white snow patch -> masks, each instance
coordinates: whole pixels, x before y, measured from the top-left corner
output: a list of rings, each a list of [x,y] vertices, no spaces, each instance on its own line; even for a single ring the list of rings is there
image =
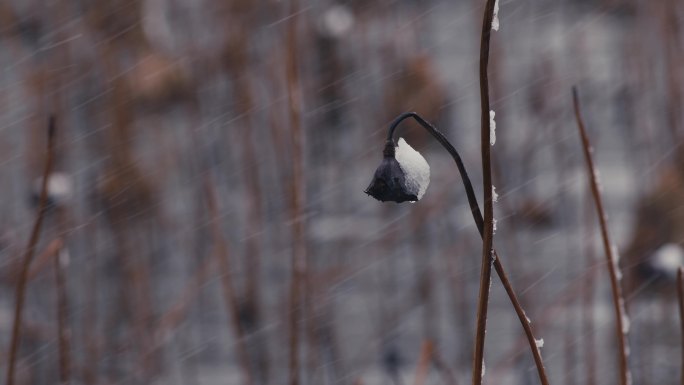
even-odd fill
[[[593,176],[597,186],[598,191],[602,193],[603,191],[603,187],[601,179],[601,174],[599,170],[598,169],[594,169]]]
[[[497,230],[497,222],[498,222],[496,218],[493,218],[493,233],[495,234]]]
[[[492,198],[493,202],[498,202],[499,195],[496,192],[496,187],[494,186],[492,186]]]
[[[491,29],[495,31],[498,31],[500,25],[498,16],[499,6],[499,0],[495,1],[494,9],[493,20],[492,19]]]
[[[395,156],[406,178],[406,183],[409,191],[417,196],[418,200],[422,198],[429,184],[430,178],[430,168],[427,162],[420,153],[415,150],[401,137],[395,150]]]
[[[613,255],[616,266],[617,268],[617,263],[619,262],[620,258],[620,254],[618,249],[616,245],[612,243],[611,248],[611,252]]]
[[[57,203],[62,204],[68,202],[73,195],[73,180],[67,173],[55,172],[48,177],[47,186],[48,197]],[[37,197],[40,196],[42,185],[42,178],[39,178],[34,181],[34,193]]]
[[[652,268],[671,278],[676,277],[677,271],[680,267],[684,266],[684,250],[680,245],[672,243],[667,243],[656,250],[651,259],[650,263]]]
[[[495,144],[496,140],[496,127],[495,116],[496,114],[494,110],[490,110],[490,145],[492,146]]]
[[[542,338],[538,339],[535,339],[535,343],[537,348],[542,348],[544,345],[544,339]]]
[[[354,17],[350,9],[343,5],[334,5],[326,10],[323,15],[322,22],[322,28],[327,34],[333,37],[339,37],[344,35],[351,30],[355,22]]]
[[[623,334],[628,334],[630,329],[630,321],[629,317],[625,314],[623,313],[622,318],[622,330]],[[624,312],[624,308],[623,311]]]

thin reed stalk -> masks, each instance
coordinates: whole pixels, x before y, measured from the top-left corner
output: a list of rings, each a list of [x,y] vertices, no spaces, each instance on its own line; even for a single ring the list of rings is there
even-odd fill
[[[432,341],[426,340],[422,343],[419,361],[417,367],[414,381],[414,385],[424,385],[429,372],[430,365],[432,361],[433,351],[434,347]]]
[[[489,113],[490,109],[488,75],[489,51],[493,17],[496,0],[487,0],[484,12],[481,37],[479,76],[481,104],[481,148],[484,203],[484,223],[483,242],[477,313],[476,332],[472,371],[472,385],[481,385],[484,372],[484,352],[486,328],[491,278],[491,272],[493,253],[493,216],[492,183],[490,132],[490,124]]]
[[[247,385],[253,385],[253,378],[251,372],[250,358],[245,341],[245,335],[242,324],[240,321],[240,314],[239,305],[231,277],[231,261],[229,248],[220,228],[217,200],[214,186],[211,179],[208,176],[205,182],[205,191],[208,209],[211,220],[211,229],[212,239],[215,244],[214,251],[219,268],[225,304],[229,319],[234,330],[236,342],[237,356],[243,375],[243,383]]]
[[[20,275],[16,288],[15,295],[15,306],[11,339],[8,357],[8,365],[6,381],[6,385],[14,385],[16,372],[16,360],[20,341],[22,317],[25,300],[30,265],[39,239],[42,226],[48,206],[47,201],[47,197],[48,193],[47,189],[49,177],[52,171],[55,155],[56,129],[56,121],[54,116],[50,116],[48,124],[48,137],[47,154],[44,168],[39,204],[31,234],[29,238],[28,243],[23,254]]]
[[[594,328],[594,310],[593,303],[595,283],[596,269],[591,267],[595,264],[594,235],[594,223],[591,219],[591,209],[589,199],[585,198],[584,200],[586,224],[586,237],[584,241],[585,247],[584,251],[586,260],[585,264],[589,268],[588,275],[586,282],[583,286],[582,295],[582,310],[583,314],[582,326],[584,330],[590,331],[584,341],[584,352],[586,379],[585,385],[597,385],[596,372],[597,367],[596,362],[597,358]]]
[[[286,77],[292,151],[292,174],[290,202],[290,213],[293,229],[293,248],[291,262],[292,272],[289,303],[289,385],[296,385],[300,384],[299,339],[299,323],[302,318],[302,298],[306,293],[306,284],[308,265],[305,240],[305,225],[303,213],[304,192],[305,186],[303,164],[304,145],[303,141],[304,135],[301,119],[301,109],[298,61],[298,48],[297,39],[299,4],[298,0],[291,0],[286,35]]]
[[[681,356],[681,377],[680,381],[681,385],[684,385],[684,276],[684,268],[680,267],[677,273],[677,291],[680,317],[681,337],[681,345],[682,349]]]
[[[616,334],[618,349],[619,376],[621,385],[631,385],[631,375],[629,371],[627,347],[628,321],[620,281],[621,274],[619,270],[617,251],[610,238],[607,223],[607,218],[602,201],[598,178],[598,173],[593,160],[593,149],[589,140],[581,113],[577,89],[573,87],[572,91],[574,110],[581,139],[586,162],[589,181],[594,202],[600,225],[604,249],[607,261],[615,314]]]
[[[83,326],[80,330],[81,337],[84,354],[80,366],[80,376],[84,385],[97,385],[99,374],[98,370],[100,361],[101,341],[98,335],[98,327],[101,322],[97,307],[98,293],[101,285],[98,278],[97,269],[99,257],[94,247],[96,240],[96,234],[93,222],[91,218],[86,225],[85,229],[85,233],[89,235],[87,244],[87,251],[90,256],[85,267],[86,276],[83,280],[83,285],[89,288],[84,297],[85,306],[82,314],[81,323]]]
[[[254,98],[252,93],[249,69],[250,61],[249,51],[250,37],[250,28],[254,25],[248,13],[236,12],[229,21],[234,25],[234,33],[230,34],[225,56],[231,58],[228,62],[228,70],[233,76],[233,91],[235,99],[235,111],[237,116],[242,117],[237,121],[241,127],[242,155],[246,171],[243,173],[247,190],[246,198],[247,202],[246,219],[247,231],[250,235],[245,241],[245,281],[241,306],[250,321],[245,323],[245,330],[248,334],[261,327],[262,317],[261,284],[260,280],[261,262],[263,257],[259,237],[253,235],[259,233],[263,227],[262,218],[262,190],[260,180],[260,167],[257,161],[257,154],[253,140],[255,136],[255,128],[253,122]],[[259,371],[264,382],[268,382],[268,361],[263,336],[256,334],[251,337],[251,348],[259,358]],[[236,9],[240,8],[240,1],[231,0]]]
[[[29,269],[28,276],[27,278],[29,281],[36,278],[38,275],[52,263],[52,259],[56,257],[59,251],[64,245],[64,241],[60,238],[56,238],[49,243],[34,259]]]
[[[60,385],[67,385],[71,383],[71,348],[70,333],[68,325],[69,313],[68,294],[66,284],[66,273],[64,270],[63,249],[57,249],[57,254],[54,259],[57,305],[58,350],[59,352],[59,373]]]

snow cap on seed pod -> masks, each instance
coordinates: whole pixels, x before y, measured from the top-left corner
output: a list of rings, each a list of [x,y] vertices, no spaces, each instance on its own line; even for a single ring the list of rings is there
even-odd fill
[[[400,138],[396,147],[391,139],[387,141],[383,152],[384,158],[380,165],[376,170],[373,179],[365,192],[379,201],[392,201],[398,203],[407,201],[414,202],[421,199],[429,185],[430,169],[428,164],[421,154],[408,145],[403,138]]]
[[[647,268],[651,270],[651,272],[661,277],[673,280],[676,278],[678,269],[684,266],[684,249],[679,244],[673,243],[667,243],[658,248],[651,256],[647,263]]]
[[[73,196],[73,180],[69,174],[61,172],[54,172],[48,177],[47,188],[47,205],[49,206],[58,205],[56,206],[67,204]],[[31,193],[31,200],[32,204],[37,205],[39,204],[43,178],[42,177],[34,180]]]

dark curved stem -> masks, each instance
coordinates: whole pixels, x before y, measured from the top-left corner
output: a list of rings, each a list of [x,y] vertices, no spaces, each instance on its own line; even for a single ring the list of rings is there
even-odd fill
[[[463,181],[471,211],[479,232],[482,236],[484,232],[484,223],[473,187],[464,165],[460,156],[456,150],[441,132],[415,112],[408,112],[402,114],[393,121],[389,128],[387,140],[393,142],[394,133],[398,125],[404,120],[408,118],[413,118],[423,127],[447,150],[454,160],[456,164]]]
[[[462,179],[471,211],[479,233],[484,239],[484,220],[478,204],[476,196],[473,187],[462,160],[457,151],[440,131],[416,113],[414,112],[408,112],[400,115],[391,123],[388,131],[387,142],[394,142],[394,134],[399,124],[404,120],[408,118],[413,118],[424,128],[447,150],[454,160],[456,164]],[[503,266],[500,258],[494,249],[494,267],[518,316],[524,330],[534,358],[540,380],[543,385],[549,384],[539,349],[536,345],[536,340],[534,336],[531,324],[510,282]]]
[[[48,181],[53,167],[55,152],[56,120],[54,116],[50,116],[48,124],[48,147],[42,179],[39,205],[29,240],[23,254],[20,274],[17,284],[15,295],[15,306],[10,346],[10,350],[8,354],[8,364],[6,384],[13,385],[15,381],[16,362],[20,341],[23,307],[24,308],[29,271],[32,260],[35,253],[36,246],[39,240],[42,226],[46,212],[48,208]]]

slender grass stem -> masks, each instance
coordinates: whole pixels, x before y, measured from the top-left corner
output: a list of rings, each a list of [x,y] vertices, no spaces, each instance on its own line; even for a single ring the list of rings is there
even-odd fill
[[[680,316],[681,336],[681,346],[682,350],[681,355],[681,380],[680,378],[681,385],[684,385],[684,276],[684,268],[680,267],[677,273],[677,290],[679,309]]]
[[[15,307],[11,340],[10,345],[10,350],[8,356],[7,385],[14,385],[15,379],[17,353],[18,353],[21,331],[22,316],[25,300],[29,271],[32,259],[39,239],[42,226],[47,209],[48,181],[50,175],[52,171],[55,155],[56,129],[56,120],[54,116],[50,116],[48,126],[48,146],[43,175],[39,204],[31,234],[22,257],[22,264],[20,274],[15,293]]]
[[[430,340],[425,340],[422,344],[420,352],[419,361],[417,367],[414,381],[414,385],[423,385],[425,384],[433,357],[433,353],[434,347]]]
[[[607,260],[615,314],[616,332],[618,351],[619,376],[621,385],[627,385],[631,384],[631,376],[629,371],[627,347],[627,336],[628,330],[625,325],[627,318],[622,291],[618,277],[620,273],[616,252],[617,252],[612,243],[610,237],[607,224],[607,217],[604,208],[599,187],[598,176],[598,171],[595,166],[593,159],[593,149],[587,134],[581,112],[577,90],[574,86],[572,91],[574,110],[581,139],[586,162],[589,181],[594,202],[600,225],[604,249]]]
[[[221,280],[223,291],[223,297],[228,315],[235,333],[236,343],[236,351],[243,376],[243,384],[250,385],[254,383],[251,371],[251,362],[245,339],[245,335],[240,318],[239,305],[233,282],[231,278],[231,262],[230,252],[227,241],[223,237],[219,224],[218,208],[215,189],[212,179],[208,177],[205,181],[205,191],[208,209],[210,213],[211,221],[211,232],[213,240],[215,243],[215,255],[221,276]]]
[[[69,307],[68,294],[66,280],[66,272],[63,265],[62,254],[62,250],[58,248],[57,253],[54,259],[54,264],[56,288],[57,306],[57,319],[59,362],[59,371],[60,385],[67,385],[71,383],[71,343],[69,327]]]
[[[590,200],[588,199],[589,191],[587,191],[587,195],[584,199],[585,234],[585,249],[584,251],[586,260],[585,266],[589,267],[587,280],[582,290],[582,308],[583,314],[582,321],[584,330],[590,331],[587,336],[584,342],[584,357],[586,368],[586,385],[597,385],[596,376],[597,369],[596,360],[597,356],[596,352],[594,316],[594,296],[596,269],[590,268],[596,264],[594,241],[595,231]]]
[[[303,167],[304,147],[304,133],[302,127],[299,77],[298,48],[297,39],[299,4],[299,0],[290,0],[290,17],[287,23],[286,34],[287,49],[286,58],[286,77],[292,149],[292,169],[290,214],[293,221],[293,247],[291,263],[292,271],[289,304],[289,385],[296,385],[300,383],[300,370],[299,353],[300,347],[299,324],[302,317],[304,301],[301,299],[306,295],[308,270],[306,251],[305,224],[303,215],[304,189],[305,184]]]

